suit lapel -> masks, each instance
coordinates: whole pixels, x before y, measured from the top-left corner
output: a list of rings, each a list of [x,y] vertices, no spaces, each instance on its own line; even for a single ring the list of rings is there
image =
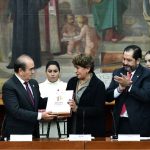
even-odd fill
[[[28,101],[28,102],[33,108],[33,105],[31,101],[32,100],[30,100],[25,88],[24,87],[17,77],[14,75],[13,78],[17,85],[19,90],[22,94],[24,96],[24,100],[27,101]]]
[[[139,66],[135,72],[132,78],[133,84],[136,82],[142,73],[143,69],[141,65],[139,65]]]
[[[27,92],[26,90],[17,77],[15,75],[13,76],[14,80],[18,86],[18,88],[21,93],[24,97],[24,100],[28,102],[32,107],[34,107]]]

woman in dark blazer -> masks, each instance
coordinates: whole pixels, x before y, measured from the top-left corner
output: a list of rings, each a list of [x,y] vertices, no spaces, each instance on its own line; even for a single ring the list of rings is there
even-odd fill
[[[72,116],[68,118],[68,122],[67,127],[68,135],[71,134],[90,134],[95,137],[101,137],[105,135],[105,118],[104,114],[105,100],[105,86],[103,82],[99,79],[96,76],[94,72],[94,61],[92,57],[88,55],[82,54],[80,54],[73,58],[73,62],[74,66],[76,69],[76,76],[70,79],[67,85],[67,90],[73,90],[74,92],[74,97],[73,99],[69,101],[72,111]]]

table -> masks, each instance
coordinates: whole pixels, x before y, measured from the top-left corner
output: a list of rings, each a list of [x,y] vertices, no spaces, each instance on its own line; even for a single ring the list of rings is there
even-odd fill
[[[131,150],[135,149],[139,149],[143,150],[144,149],[148,149],[150,150],[150,141],[121,141],[113,140],[113,141],[109,138],[104,139],[106,140],[97,140],[89,142],[85,142],[85,150],[101,150],[101,149],[105,150],[103,149],[107,150],[111,149],[112,150],[121,149],[119,150],[130,149],[130,150],[133,149]]]
[[[118,149],[122,150],[129,149],[140,149],[138,150],[148,149],[150,150],[150,141],[123,141],[111,141],[110,138],[100,138],[93,141],[64,141],[57,139],[38,139],[31,142],[19,142],[1,141],[0,144],[0,149],[9,149],[13,150],[22,149],[37,149],[35,150],[44,149],[50,149],[56,150],[54,149],[61,150],[67,150],[65,149],[72,150],[99,150],[103,149],[108,150],[114,150]]]
[[[71,141],[72,142],[66,141],[53,140],[47,139],[38,139],[40,140],[29,142],[14,142],[6,141],[8,142],[4,141],[0,142],[0,149],[9,149],[13,150],[20,149],[18,150],[23,149],[37,149],[35,150],[49,149],[66,150],[64,149],[73,150],[83,150],[84,148],[84,142],[82,141],[75,141],[77,142]]]

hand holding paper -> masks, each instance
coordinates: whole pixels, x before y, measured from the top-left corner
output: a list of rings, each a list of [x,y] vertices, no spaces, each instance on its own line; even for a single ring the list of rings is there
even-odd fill
[[[52,120],[56,117],[58,116],[51,113],[53,112],[42,112],[42,119],[47,121]]]
[[[77,106],[75,101],[73,100],[69,100],[68,104],[69,104],[73,112],[76,112],[78,107]]]

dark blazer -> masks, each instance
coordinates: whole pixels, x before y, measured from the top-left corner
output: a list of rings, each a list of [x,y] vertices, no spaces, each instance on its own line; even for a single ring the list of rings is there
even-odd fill
[[[76,113],[72,113],[72,115],[69,119],[68,117],[68,125],[67,127],[68,135],[73,133],[73,127],[74,119],[76,116],[76,133],[79,134],[84,134],[82,133],[88,134],[92,134],[92,136],[97,137],[104,136],[105,134],[105,118],[104,114],[105,100],[105,88],[104,84],[101,80],[97,78],[95,74],[93,72],[93,75],[89,84],[89,85],[83,93],[81,97],[79,102],[77,111]],[[77,87],[78,78],[76,77],[74,77],[70,79],[67,85],[67,90],[74,90],[75,93],[76,91],[76,85]]]
[[[34,97],[35,103],[34,107],[25,89],[21,83],[15,75],[13,75],[9,80],[5,82],[2,88],[2,98],[6,109],[6,113],[3,124],[2,131],[2,135],[5,137],[9,137],[11,133],[12,134],[31,134],[35,137],[39,137],[39,125],[37,120],[38,112],[38,108],[45,108],[46,106],[46,100],[43,100],[40,96],[39,87],[37,81],[32,79],[29,82],[30,86],[31,86]]]
[[[119,125],[119,118],[121,110],[123,103],[127,104],[126,105],[128,115],[130,123],[134,133],[139,134],[140,134],[143,136],[150,136],[150,70],[140,65],[139,65],[135,72],[133,77],[132,78],[133,83],[130,91],[126,92],[123,92],[119,97],[115,99],[114,116],[114,117],[117,129]],[[112,80],[107,90],[107,101],[111,101],[114,100],[114,90],[117,86],[118,88],[118,83],[113,80],[113,77],[116,75],[120,76],[120,73],[126,74],[126,72],[123,67],[119,69],[114,71],[113,74]]]

